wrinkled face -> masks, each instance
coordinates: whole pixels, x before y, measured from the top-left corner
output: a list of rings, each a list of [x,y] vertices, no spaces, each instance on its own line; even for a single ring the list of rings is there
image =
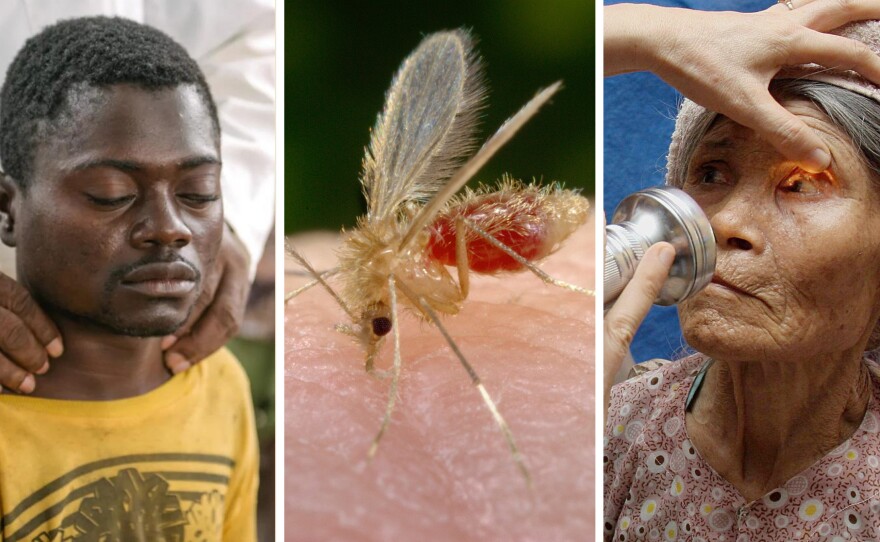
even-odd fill
[[[786,360],[863,348],[880,313],[880,189],[847,136],[814,106],[802,101],[790,101],[783,104],[822,136],[832,152],[832,165],[827,172],[812,175],[798,168],[749,130],[721,117],[708,132],[690,162],[684,188],[703,207],[715,231],[718,253],[716,276],[706,289],[678,307],[684,335],[691,346],[711,356],[729,360]]]
[[[10,244],[16,244],[19,279],[45,308],[122,334],[140,336],[164,335],[175,330],[185,321],[201,289],[201,278],[214,260],[221,240],[223,219],[220,197],[220,156],[208,110],[192,86],[150,91],[128,85],[116,85],[103,89],[91,89],[95,94],[75,107],[76,131],[64,130],[37,147],[31,183],[25,191],[18,190],[12,206],[14,232]]]

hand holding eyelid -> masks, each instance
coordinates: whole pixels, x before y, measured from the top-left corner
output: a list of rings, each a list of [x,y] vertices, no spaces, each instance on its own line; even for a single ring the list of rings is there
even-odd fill
[[[780,105],[768,90],[770,82],[783,66],[811,63],[855,71],[870,81],[880,85],[880,58],[862,43],[826,32],[852,21],[880,18],[880,2],[867,0],[842,3],[836,0],[794,0],[792,11],[779,3],[759,13],[711,12],[644,5],[618,5],[605,7],[605,76],[643,70],[652,71],[691,100],[754,130],[784,155],[798,163],[807,171],[816,172],[826,169],[830,162],[829,148],[816,132]],[[695,27],[703,30],[698,33],[692,32]]]

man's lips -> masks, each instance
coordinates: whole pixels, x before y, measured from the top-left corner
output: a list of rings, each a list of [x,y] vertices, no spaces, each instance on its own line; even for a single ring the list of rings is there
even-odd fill
[[[188,264],[180,261],[163,263],[150,263],[139,266],[122,277],[122,285],[127,288],[149,296],[162,297],[182,297],[190,293],[196,286],[199,276],[198,272]]]

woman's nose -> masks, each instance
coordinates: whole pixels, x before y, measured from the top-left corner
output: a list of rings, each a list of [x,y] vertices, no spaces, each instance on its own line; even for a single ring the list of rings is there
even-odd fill
[[[742,197],[735,192],[730,195],[714,209],[708,209],[707,213],[715,235],[716,243],[719,248],[738,250],[751,250],[759,252],[763,249],[763,239],[760,226],[760,208],[750,203],[750,198]]]
[[[136,248],[147,248],[156,246],[180,248],[190,243],[192,239],[192,232],[183,219],[179,210],[175,204],[173,196],[157,196],[144,203],[138,222],[132,230],[131,241]]]

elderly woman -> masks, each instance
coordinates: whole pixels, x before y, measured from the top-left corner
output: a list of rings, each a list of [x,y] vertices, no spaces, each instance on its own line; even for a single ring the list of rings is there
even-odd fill
[[[715,278],[706,289],[678,307],[684,337],[698,353],[613,388],[606,431],[605,474],[605,531],[607,540],[662,539],[725,540],[879,539],[880,528],[880,368],[864,354],[877,343],[874,334],[880,311],[880,89],[853,75],[815,67],[783,70],[770,90],[786,109],[818,133],[831,152],[829,169],[811,174],[787,159],[753,131],[687,101],[681,109],[669,153],[668,182],[687,191],[707,213],[717,237],[718,257]],[[880,21],[849,25],[843,34],[876,47],[880,40]]]

